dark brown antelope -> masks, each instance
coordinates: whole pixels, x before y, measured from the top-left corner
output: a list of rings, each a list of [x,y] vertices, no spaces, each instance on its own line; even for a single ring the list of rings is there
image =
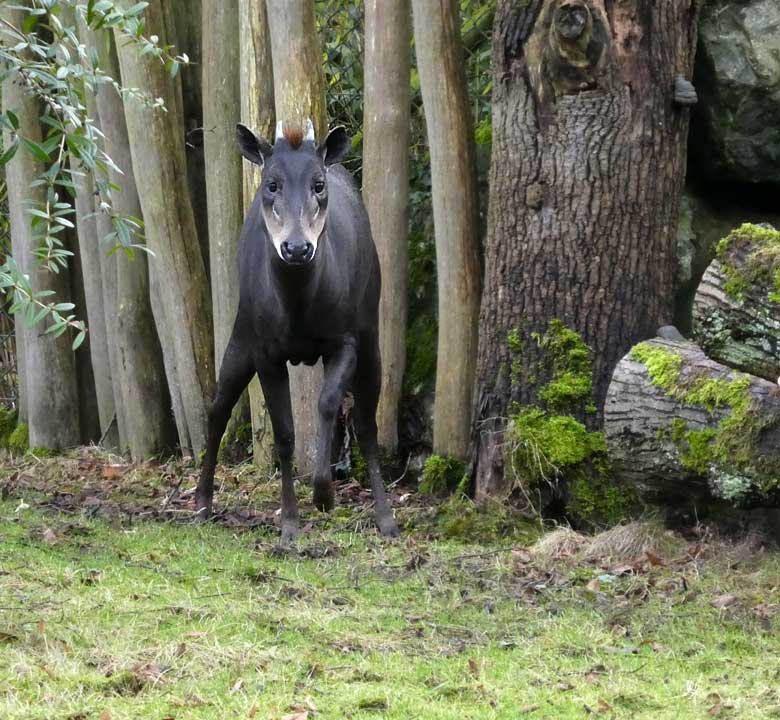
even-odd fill
[[[238,145],[245,158],[263,168],[262,184],[244,222],[239,252],[240,302],[232,334],[224,356],[214,400],[209,415],[207,448],[197,493],[197,508],[204,517],[211,513],[215,464],[218,448],[232,409],[256,371],[259,378],[270,416],[282,475],[282,543],[289,543],[298,533],[298,512],[292,470],[294,431],[287,363],[312,365],[322,358],[325,378],[319,398],[319,431],[314,476],[314,503],[321,510],[331,510],[334,500],[330,463],[335,420],[346,391],[354,392],[357,437],[369,468],[378,528],[386,537],[399,535],[386,495],[378,461],[376,414],[382,376],[378,343],[378,308],[380,293],[380,269],[366,211],[356,184],[339,162],[352,145],[343,128],[334,128],[318,147],[310,120],[305,132],[285,130],[280,122],[273,147],[242,124],[238,126]]]

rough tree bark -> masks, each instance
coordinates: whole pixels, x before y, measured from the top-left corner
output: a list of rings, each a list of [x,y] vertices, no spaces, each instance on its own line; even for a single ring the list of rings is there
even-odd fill
[[[112,329],[113,343],[116,347],[115,364],[112,368],[121,448],[128,449],[133,460],[137,462],[147,459],[172,446],[174,431],[170,415],[170,401],[158,331],[152,314],[147,254],[137,250],[131,258],[121,251],[109,257],[105,252],[101,256],[105,295],[104,304],[108,328]],[[122,171],[109,168],[109,181],[121,189],[113,193],[112,203],[115,213],[141,218],[142,214],[134,173],[122,98],[112,86],[102,85],[97,94],[97,108],[101,129],[105,136],[104,149]],[[119,79],[120,70],[114,40],[97,42],[94,35],[86,33],[85,38],[90,48],[97,52],[99,65],[108,75]],[[97,221],[102,236],[111,231],[110,218],[102,213]],[[111,281],[115,279],[115,297],[111,292]]]
[[[275,122],[273,70],[266,4],[265,0],[239,0],[241,107],[242,122],[272,141]],[[270,422],[258,378],[254,376],[248,388],[251,410],[251,419],[253,434],[253,459],[256,466],[263,468],[270,467],[273,461],[273,439]],[[256,165],[245,161],[243,165],[243,210],[245,214],[249,209],[261,182],[261,169]]]
[[[27,328],[22,316],[16,316],[15,321],[21,352],[17,357],[23,404],[21,415],[28,422],[30,447],[60,449],[79,444],[79,406],[74,354],[71,349],[72,338],[69,332],[58,338],[43,334],[43,325]],[[58,301],[66,301],[70,296],[69,270],[63,268],[56,274],[40,268],[32,253],[36,243],[31,226],[31,218],[26,209],[30,201],[46,202],[46,187],[31,187],[31,183],[42,175],[44,167],[21,149],[6,166],[6,174],[13,255],[22,272],[29,275],[33,291],[54,290]],[[13,71],[3,81],[2,96],[4,108],[13,111],[19,119],[19,134],[38,143],[42,140],[39,104],[30,93],[26,92],[21,78]],[[22,9],[2,8],[2,17],[17,27],[21,27],[27,15]],[[10,146],[10,134],[5,131],[5,146]]]
[[[616,479],[628,485],[646,502],[670,506],[680,503],[689,504],[710,494],[735,493],[741,486],[766,483],[780,474],[780,398],[776,384],[755,376],[741,373],[710,359],[694,343],[656,338],[641,344],[639,349],[669,358],[677,358],[676,364],[666,366],[666,376],[654,377],[651,362],[634,350],[617,363],[607,394],[604,409],[604,431]],[[723,426],[736,413],[740,413],[735,427]],[[703,387],[715,388],[718,383],[719,391],[701,392]],[[677,376],[669,374],[672,366]]]
[[[312,0],[267,0],[267,6],[274,78],[274,105],[277,119],[293,126],[305,128],[308,117],[314,122],[316,140],[321,141],[327,133],[327,125],[324,89],[324,71]],[[317,408],[322,379],[322,363],[318,362],[314,367],[290,366],[290,385],[296,437],[295,458],[299,474],[311,473],[316,453],[318,415]]]
[[[688,111],[672,102],[676,75],[691,76],[699,0],[626,0],[532,0],[522,3],[499,0],[493,33],[493,142],[484,293],[479,326],[481,331],[475,396],[474,467],[477,499],[504,493],[502,432],[510,403],[532,404],[550,373],[533,333],[543,333],[553,318],[576,330],[593,349],[595,404],[601,409],[612,369],[629,347],[670,321],[675,257],[674,231],[679,198],[685,178]],[[520,353],[512,357],[506,335],[515,332]]]
[[[117,40],[123,82],[126,86],[140,88],[154,98],[164,98],[167,111],[159,111],[130,98],[125,101],[125,114],[135,176],[144,180],[137,187],[144,218],[147,243],[156,256],[149,260],[157,279],[157,296],[152,288],[153,311],[164,313],[165,334],[159,333],[166,354],[166,372],[172,395],[177,389],[181,397],[180,415],[177,420],[182,450],[199,454],[205,445],[207,406],[212,394],[214,380],[211,313],[205,269],[199,246],[193,211],[188,196],[184,140],[181,133],[182,117],[181,84],[169,75],[161,61],[149,55],[139,57],[134,47],[126,45],[120,35]],[[145,15],[147,32],[158,36],[163,45],[174,30],[171,7],[156,0],[148,6]]]
[[[438,292],[438,336],[433,439],[434,452],[464,458],[468,451],[472,413],[472,399],[478,335],[477,323],[481,290],[481,271],[479,253],[479,220],[473,131],[468,103],[459,29],[460,24],[459,3],[455,0],[413,0],[415,43],[430,149]]]
[[[393,453],[398,443],[398,410],[404,373],[407,302],[406,294],[409,174],[410,72],[409,54],[410,36],[410,10],[408,0],[387,3],[382,0],[367,0],[365,7],[365,48],[363,176],[363,195],[371,222],[372,233],[377,247],[382,275],[382,290],[379,321],[379,338],[382,361],[382,391],[377,413],[378,439],[381,446]]]

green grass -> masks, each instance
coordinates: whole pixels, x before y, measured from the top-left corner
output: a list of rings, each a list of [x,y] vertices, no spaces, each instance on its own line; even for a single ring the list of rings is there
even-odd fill
[[[316,522],[293,553],[279,554],[273,530],[236,531],[217,526],[89,518],[90,508],[61,515],[45,509],[38,494],[13,491],[0,505],[0,717],[5,719],[242,718],[393,718],[580,718],[595,715],[622,718],[780,717],[780,557],[728,545],[705,545],[702,558],[668,559],[664,567],[645,562],[626,578],[607,564],[533,559],[503,543],[487,547],[440,539],[431,530],[407,531],[401,543],[387,544],[370,531],[355,532],[351,507],[329,522]]]

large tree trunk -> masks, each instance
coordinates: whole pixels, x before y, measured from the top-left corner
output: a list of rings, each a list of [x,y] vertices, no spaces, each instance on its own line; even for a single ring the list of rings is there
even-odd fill
[[[277,120],[305,129],[307,118],[313,120],[317,141],[324,139],[327,129],[324,89],[324,71],[312,0],[267,0],[267,6],[273,65],[275,109]],[[290,384],[296,437],[295,458],[299,473],[306,474],[312,472],[316,451],[318,416],[317,408],[322,379],[322,365],[319,361],[314,367],[290,366]]]
[[[261,135],[272,140],[275,121],[273,70],[267,12],[265,0],[239,0],[241,107],[241,120]],[[273,437],[268,414],[259,381],[255,375],[249,386],[248,393],[250,401],[253,436],[253,457],[255,465],[261,468],[269,468],[273,461]],[[246,162],[243,166],[243,210],[245,214],[249,209],[261,182],[261,169],[256,165]]]
[[[113,329],[112,344],[116,346],[115,361],[112,371],[121,447],[129,449],[131,457],[136,462],[147,459],[172,446],[173,430],[170,414],[170,402],[160,342],[151,307],[149,275],[146,252],[136,251],[131,259],[122,250],[109,257],[104,251],[100,257],[103,275],[104,305],[108,328]],[[117,214],[141,218],[142,214],[134,173],[122,98],[113,87],[103,84],[96,95],[100,125],[105,137],[105,150],[123,172],[109,168],[109,181],[121,189],[113,192],[112,205]],[[95,36],[87,33],[86,38],[90,48],[98,52],[100,66],[108,75],[118,78],[120,70],[114,42],[96,42]],[[110,227],[109,217],[102,215],[97,219],[102,237]]]
[[[194,216],[188,194],[181,108],[181,84],[170,77],[162,63],[151,55],[139,56],[135,48],[126,44],[120,35],[117,40],[123,82],[126,86],[140,88],[154,98],[162,97],[168,111],[159,111],[130,98],[125,101],[125,114],[135,176],[144,180],[138,189],[145,225],[147,243],[155,255],[150,260],[157,282],[156,312],[164,312],[166,333],[159,338],[167,350],[168,383],[172,393],[177,388],[181,396],[181,417],[177,419],[182,449],[197,454],[205,447],[207,408],[213,389],[213,348],[211,314],[205,268],[200,251]],[[157,35],[164,44],[173,31],[171,7],[154,0],[145,12],[147,32]]]
[[[741,373],[708,358],[696,344],[656,338],[642,343],[618,363],[607,393],[604,409],[604,431],[616,479],[630,486],[645,502],[670,506],[700,502],[710,494],[742,504],[780,501],[778,490],[762,496],[759,487],[776,488],[780,477],[780,395],[775,384],[754,376]]]
[[[43,334],[43,325],[27,328],[22,316],[16,315],[16,331],[22,351],[18,358],[24,411],[29,427],[30,447],[60,449],[79,444],[79,408],[74,354],[71,349],[72,338],[68,332],[58,338]],[[53,290],[58,302],[68,301],[70,294],[70,272],[63,267],[56,274],[43,269],[31,253],[36,245],[27,208],[29,202],[46,202],[46,187],[30,187],[43,174],[44,167],[21,149],[6,166],[6,174],[13,255],[22,272],[29,275],[32,291]],[[41,143],[40,107],[36,99],[25,90],[24,82],[14,71],[4,80],[2,92],[5,110],[13,110],[19,121],[19,134],[37,143]],[[20,28],[27,15],[23,10],[4,8],[2,17]],[[10,133],[5,133],[6,148],[10,143]]]
[[[406,293],[409,179],[410,70],[409,57],[410,33],[410,16],[408,0],[387,3],[382,0],[367,0],[365,7],[365,89],[363,167],[363,194],[371,222],[372,232],[379,256],[382,275],[382,288],[379,322],[379,338],[382,361],[382,389],[377,415],[379,444],[392,453],[396,450],[398,442],[398,409],[404,373],[407,302]]]
[[[493,148],[486,256],[486,282],[481,313],[474,429],[477,497],[505,492],[502,454],[504,419],[512,403],[534,404],[552,369],[536,339],[554,318],[578,332],[593,351],[593,378],[598,421],[612,369],[628,348],[670,321],[675,259],[675,223],[685,175],[688,111],[672,102],[676,75],[691,76],[699,0],[600,2],[591,0],[533,0],[522,4],[501,0],[496,11],[493,38]],[[506,339],[511,331],[515,355]]]
[[[415,42],[430,150],[438,291],[438,333],[433,442],[435,453],[465,458],[468,450],[472,413],[472,400],[478,333],[477,323],[481,289],[481,272],[479,254],[479,217],[473,131],[467,96],[460,33],[459,3],[455,0],[413,0]]]

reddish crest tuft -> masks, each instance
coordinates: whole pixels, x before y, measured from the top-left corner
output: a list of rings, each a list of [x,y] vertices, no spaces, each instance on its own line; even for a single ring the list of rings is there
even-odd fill
[[[302,144],[304,133],[302,129],[298,127],[290,127],[285,124],[283,131],[284,137],[292,149],[298,149]]]

